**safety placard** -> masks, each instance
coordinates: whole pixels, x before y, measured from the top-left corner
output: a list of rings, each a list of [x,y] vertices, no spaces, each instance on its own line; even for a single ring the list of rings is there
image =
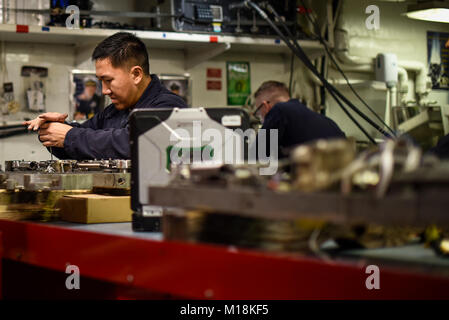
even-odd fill
[[[244,105],[248,97],[251,93],[250,72],[250,66],[249,62],[227,62],[227,104],[233,106],[237,105],[241,106]]]

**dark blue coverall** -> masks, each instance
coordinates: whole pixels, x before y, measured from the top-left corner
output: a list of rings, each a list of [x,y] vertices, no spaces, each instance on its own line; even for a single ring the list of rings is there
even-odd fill
[[[334,121],[324,116],[309,109],[297,99],[292,99],[287,102],[278,103],[266,114],[263,124],[262,129],[267,129],[266,137],[269,138],[269,129],[278,129],[278,157],[282,158],[286,156],[288,151],[294,146],[320,139],[337,138],[346,138],[345,134]],[[270,142],[267,138],[267,145],[266,154],[269,155],[269,148]]]
[[[88,160],[93,159],[130,159],[130,149],[129,138],[128,117],[132,109],[151,108],[185,108],[187,106],[183,99],[170,91],[163,86],[157,76],[153,74],[151,76],[152,80],[134,107],[124,110],[117,110],[113,103],[92,118],[81,124],[75,123],[69,123],[73,127],[66,135],[63,148],[52,147],[53,154],[60,159]]]
[[[438,142],[438,143],[434,148],[430,149],[430,152],[434,153],[436,155],[440,158],[443,159],[448,159],[449,161],[449,134],[440,139]]]

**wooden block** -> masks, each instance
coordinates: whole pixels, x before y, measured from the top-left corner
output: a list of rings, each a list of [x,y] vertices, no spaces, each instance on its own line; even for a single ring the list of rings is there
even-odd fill
[[[68,195],[61,198],[58,204],[61,220],[80,223],[98,223],[121,222],[130,222],[132,219],[132,212],[130,202],[130,196],[109,196],[94,194],[88,194],[86,195]]]

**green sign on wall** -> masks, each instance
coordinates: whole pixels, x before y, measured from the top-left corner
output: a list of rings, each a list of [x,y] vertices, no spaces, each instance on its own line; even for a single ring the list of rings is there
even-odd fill
[[[228,105],[237,105],[241,106],[245,104],[246,100],[251,93],[250,72],[250,67],[249,62],[227,62],[227,101]]]

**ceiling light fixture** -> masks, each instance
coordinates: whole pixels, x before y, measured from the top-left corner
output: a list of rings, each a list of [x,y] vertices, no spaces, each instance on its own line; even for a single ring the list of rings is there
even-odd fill
[[[449,1],[421,1],[416,4],[409,5],[407,11],[406,16],[412,19],[423,20],[427,21],[438,22],[449,23]]]

